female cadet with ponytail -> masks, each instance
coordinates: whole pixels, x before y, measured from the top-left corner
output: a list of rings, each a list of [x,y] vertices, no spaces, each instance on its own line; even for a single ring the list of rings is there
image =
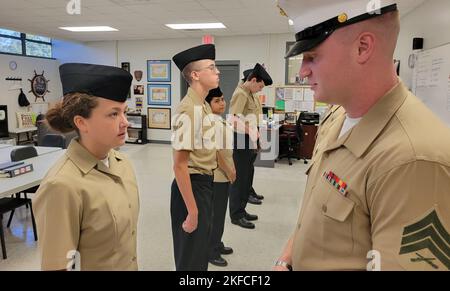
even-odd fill
[[[64,96],[63,101],[47,113],[46,119],[50,126],[62,132],[75,130],[79,137],[72,141],[65,154],[50,170],[42,182],[33,204],[38,228],[41,269],[48,270],[78,269],[85,270],[137,270],[136,245],[136,233],[139,205],[138,189],[134,172],[130,163],[122,154],[112,149],[124,144],[128,125],[126,117],[126,100],[133,76],[124,70],[114,67],[85,64],[65,64],[60,67],[60,73]]]

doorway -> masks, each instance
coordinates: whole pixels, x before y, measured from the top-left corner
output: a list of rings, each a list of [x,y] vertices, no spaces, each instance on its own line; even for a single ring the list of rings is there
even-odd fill
[[[216,65],[220,73],[220,88],[224,95],[224,98],[227,104],[226,111],[225,109],[225,114],[228,114],[229,110],[229,107],[232,95],[238,84],[240,79],[239,73],[240,61],[236,60],[237,61],[216,61]],[[181,94],[181,98],[184,98],[187,92],[188,84],[184,79],[181,73],[180,74],[181,86],[180,90]]]

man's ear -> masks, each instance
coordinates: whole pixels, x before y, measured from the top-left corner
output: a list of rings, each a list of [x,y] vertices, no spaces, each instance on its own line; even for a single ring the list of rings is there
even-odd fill
[[[88,129],[88,128],[87,124],[86,119],[79,115],[76,115],[73,119],[74,124],[78,129],[80,133],[86,133]]]
[[[364,64],[368,62],[372,56],[374,52],[375,48],[375,41],[376,39],[374,34],[370,32],[362,32],[356,41],[357,49],[357,62],[360,64]]]
[[[191,79],[194,80],[199,81],[199,72],[195,71],[192,71],[191,74]]]

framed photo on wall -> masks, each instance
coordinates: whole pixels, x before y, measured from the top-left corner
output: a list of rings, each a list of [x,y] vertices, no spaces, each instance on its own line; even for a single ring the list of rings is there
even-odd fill
[[[148,105],[153,105],[170,106],[171,104],[171,85],[169,84],[148,84],[147,92],[148,96]]]
[[[133,86],[134,90],[134,95],[144,95],[144,85],[135,85]]]
[[[171,109],[169,108],[164,108],[148,107],[148,128],[153,129],[166,129],[170,130],[171,128]]]
[[[147,74],[148,82],[170,82],[171,80],[171,61],[169,60],[148,60],[147,63]]]
[[[121,68],[128,72],[130,72],[130,63],[128,62],[122,62],[121,64]],[[128,99],[131,98],[131,86],[127,97]]]

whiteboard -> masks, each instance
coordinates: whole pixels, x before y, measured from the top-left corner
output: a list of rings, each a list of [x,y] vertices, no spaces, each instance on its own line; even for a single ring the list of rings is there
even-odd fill
[[[450,43],[442,46],[421,52],[417,56],[413,76],[413,92],[418,97],[437,115],[450,127]]]

